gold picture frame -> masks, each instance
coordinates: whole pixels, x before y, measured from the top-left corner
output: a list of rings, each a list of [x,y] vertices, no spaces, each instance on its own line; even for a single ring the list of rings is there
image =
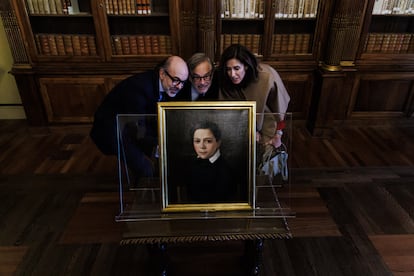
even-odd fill
[[[158,102],[158,126],[161,190],[161,212],[203,211],[207,212],[214,211],[253,210],[255,195],[255,155],[256,123],[255,119],[256,113],[256,103],[251,101],[229,101],[225,102]],[[217,139],[220,151],[220,162],[215,162],[207,168],[202,165],[202,158],[196,153],[194,129],[197,124],[205,124],[206,122],[215,124],[221,133],[221,138]],[[223,162],[227,166],[224,170]]]

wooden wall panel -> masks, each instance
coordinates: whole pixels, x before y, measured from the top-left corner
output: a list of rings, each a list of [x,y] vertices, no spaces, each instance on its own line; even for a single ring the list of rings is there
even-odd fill
[[[57,77],[53,78],[39,78],[41,95],[45,106],[48,120],[49,123],[78,122],[85,123],[89,123],[93,122],[93,115],[106,94],[108,90],[105,85],[105,78],[96,77],[90,78],[78,78]]]
[[[408,73],[402,73],[398,74],[394,73],[382,73],[377,74],[360,74],[356,79],[352,93],[352,96],[348,114],[350,118],[379,117],[402,117],[409,116],[412,112],[413,106],[412,99],[414,96],[413,88],[414,74]]]
[[[293,118],[296,120],[304,120],[307,118],[309,110],[313,83],[313,78],[312,73],[281,73],[281,77],[291,98],[289,105],[288,111],[293,113]]]

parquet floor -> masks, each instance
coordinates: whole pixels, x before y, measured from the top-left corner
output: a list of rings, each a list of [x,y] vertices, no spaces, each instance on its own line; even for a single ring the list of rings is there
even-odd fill
[[[335,130],[330,138],[317,138],[310,136],[305,129],[298,127],[293,130],[290,160],[292,182],[291,191],[291,203],[297,217],[288,220],[293,235],[292,239],[265,242],[262,275],[414,275],[414,127],[404,126],[382,126],[362,127],[354,126]],[[122,236],[122,226],[113,220],[118,211],[116,158],[102,155],[95,147],[88,137],[89,126],[73,127],[57,127],[50,130],[28,128],[25,121],[0,121],[0,275],[152,275],[150,252],[143,246],[120,246],[119,242]],[[171,275],[243,275],[241,244],[234,242],[227,242],[222,244],[210,243],[171,246],[169,253],[171,264]]]

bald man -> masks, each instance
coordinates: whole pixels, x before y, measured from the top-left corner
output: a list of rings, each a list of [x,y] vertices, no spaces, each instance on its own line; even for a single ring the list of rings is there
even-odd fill
[[[136,74],[122,81],[113,88],[100,105],[95,113],[93,126],[90,135],[92,139],[97,146],[104,154],[115,155],[118,153],[117,146],[116,114],[156,114],[157,110],[157,102],[162,101],[171,101],[183,87],[188,77],[188,68],[186,63],[180,56],[170,56],[161,63],[153,70]],[[137,143],[133,142],[128,150],[138,155],[134,161],[138,170],[143,167],[141,163],[147,158],[146,154],[151,151],[148,147],[156,145],[156,129],[154,131],[154,141],[145,143],[145,148]],[[132,144],[137,144],[136,149]],[[143,176],[148,173],[142,172]]]

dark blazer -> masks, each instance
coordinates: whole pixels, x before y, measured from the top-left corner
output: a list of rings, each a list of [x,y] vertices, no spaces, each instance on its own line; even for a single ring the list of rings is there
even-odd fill
[[[95,113],[93,126],[90,133],[90,136],[99,149],[105,154],[117,154],[116,114],[156,114],[157,108],[157,103],[159,96],[159,79],[158,72],[153,70],[134,75],[122,81],[113,88],[100,105]]]
[[[214,101],[218,100],[219,92],[218,79],[218,75],[217,70],[215,70],[213,78],[212,83],[209,89],[203,96],[199,96],[197,100],[195,101]],[[190,81],[187,81],[184,86],[182,90],[178,93],[174,99],[174,100],[179,101],[191,101],[191,89],[192,85]]]

